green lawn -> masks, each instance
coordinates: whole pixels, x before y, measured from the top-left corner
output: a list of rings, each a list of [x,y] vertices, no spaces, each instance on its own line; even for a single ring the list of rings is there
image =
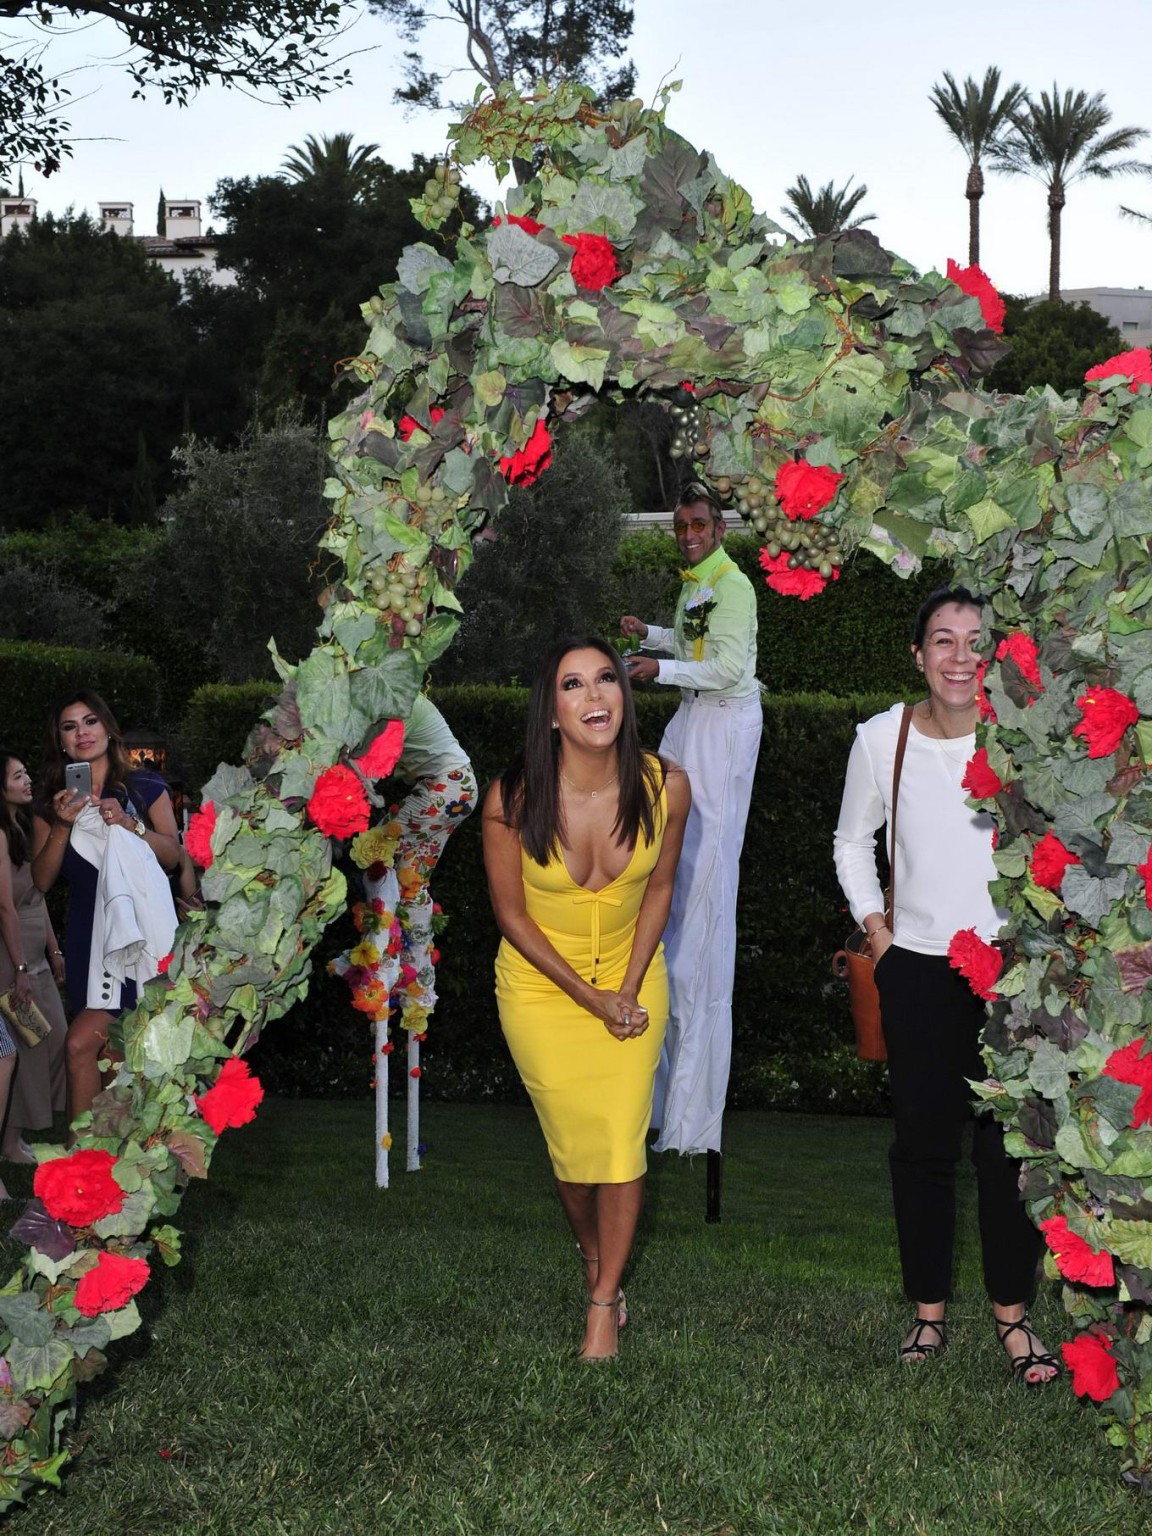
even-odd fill
[[[1120,1484],[1118,1458],[1067,1386],[1032,1394],[1011,1383],[980,1296],[971,1191],[967,1191],[952,1347],[944,1358],[914,1371],[896,1364],[895,1345],[905,1325],[887,1203],[884,1121],[741,1114],[730,1117],[722,1225],[703,1223],[703,1160],[654,1159],[648,1213],[628,1285],[632,1317],[617,1364],[588,1368],[574,1358],[582,1327],[581,1272],[555,1203],[543,1148],[531,1112],[512,1107],[432,1106],[426,1111],[427,1169],[374,1189],[370,1104],[266,1102],[254,1126],[225,1135],[209,1184],[193,1187],[182,1208],[186,1262],[148,1288],[145,1335],[128,1342],[83,1404],[82,1449],[61,1493],[41,1496],[9,1516],[4,1536],[267,1536],[303,1533],[493,1536],[514,1533],[704,1536],[756,1533],[1146,1533],[1151,1511]],[[1052,1295],[1036,1309],[1053,1344],[1062,1315]]]

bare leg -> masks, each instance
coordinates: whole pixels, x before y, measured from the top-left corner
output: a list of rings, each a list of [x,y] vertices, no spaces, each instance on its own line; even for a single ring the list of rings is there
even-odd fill
[[[78,1013],[69,1025],[66,1048],[68,1091],[68,1117],[71,1122],[79,1115],[89,1110],[102,1085],[98,1062],[107,1052],[108,1030],[115,1016],[107,1011],[86,1008]]]
[[[585,1265],[585,1275],[588,1292],[590,1297],[599,1275],[599,1237],[597,1225],[596,1200],[597,1186],[567,1182],[557,1179],[556,1184],[560,1200]]]
[[[14,1051],[4,1058],[0,1058],[0,1121],[6,1118],[12,1081],[18,1058]],[[0,1180],[0,1199],[10,1199],[9,1193],[2,1180]]]
[[[588,1310],[582,1357],[588,1359],[612,1358],[617,1352],[618,1311],[617,1306],[623,1274],[629,1258],[643,1201],[644,1177],[627,1182],[592,1186],[557,1182],[562,1203],[583,1255],[598,1255],[599,1264],[586,1266],[592,1304]]]

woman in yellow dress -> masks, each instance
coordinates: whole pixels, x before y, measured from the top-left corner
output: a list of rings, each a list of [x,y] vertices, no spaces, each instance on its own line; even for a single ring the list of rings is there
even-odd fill
[[[599,638],[558,644],[542,664],[530,699],[525,749],[487,793],[483,818],[485,861],[493,906],[503,937],[495,969],[502,1030],[541,1121],[562,1204],[585,1264],[589,1301],[582,1357],[594,1361],[616,1355],[618,1328],[626,1318],[621,1282],[641,1208],[654,1077],[667,1020],[667,980],[661,944],[690,801],[687,775],[640,747],[630,686],[618,654]]]

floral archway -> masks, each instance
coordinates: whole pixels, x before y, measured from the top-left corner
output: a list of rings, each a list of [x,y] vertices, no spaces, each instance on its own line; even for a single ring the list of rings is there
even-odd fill
[[[41,1165],[35,1203],[15,1227],[29,1253],[0,1298],[0,1506],[58,1480],[77,1382],[102,1369],[108,1344],[139,1326],[135,1298],[156,1262],[178,1262],[180,1236],[170,1222],[188,1178],[205,1176],[218,1135],[254,1114],[261,1092],[241,1057],[261,1031],[306,990],[314,941],[347,900],[332,843],[368,826],[372,783],[395,745],[386,726],[405,715],[429,665],[452,640],[472,534],[501,511],[509,489],[546,473],[554,434],[603,395],[637,394],[667,404],[697,471],[741,507],[763,539],[766,581],[780,594],[812,600],[861,549],[907,572],[935,554],[992,597],[994,656],[984,677],[986,730],[967,783],[999,824],[997,898],[1013,912],[1005,953],[960,936],[954,959],[990,999],[990,1082],[981,1090],[1026,1164],[1026,1195],[1064,1286],[1075,1335],[1066,1350],[1075,1389],[1099,1401],[1128,1476],[1152,1488],[1152,961],[1152,492],[1152,366],[1145,352],[1108,362],[1085,399],[988,397],[972,383],[999,353],[997,299],[976,271],[920,275],[859,230],[815,245],[794,246],[713,163],[635,101],[599,114],[579,87],[532,99],[502,90],[451,132],[451,153],[417,206],[431,239],[404,252],[397,281],[368,301],[366,348],[346,365],[364,389],[332,425],[331,519],[322,543],[335,575],[313,653],[297,666],[281,665],[284,696],[251,738],[246,766],[218,769],[192,839],[211,909],[182,926],[170,966],[125,1024],[125,1069],[97,1102],[77,1151]],[[487,157],[502,174],[515,156],[536,166],[483,234],[466,227],[448,255],[435,234],[455,206],[461,168]]]

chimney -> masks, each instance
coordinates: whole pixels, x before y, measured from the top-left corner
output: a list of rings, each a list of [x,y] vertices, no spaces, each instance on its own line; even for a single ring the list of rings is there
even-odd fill
[[[133,203],[120,203],[100,202],[99,207],[101,229],[102,233],[114,233],[123,237],[131,237],[133,232]]]
[[[182,238],[199,238],[201,234],[201,203],[197,200],[166,199],[165,234],[170,241]]]
[[[36,215],[37,200],[33,198],[5,198],[0,201],[0,237],[5,236],[15,229],[25,229]]]

